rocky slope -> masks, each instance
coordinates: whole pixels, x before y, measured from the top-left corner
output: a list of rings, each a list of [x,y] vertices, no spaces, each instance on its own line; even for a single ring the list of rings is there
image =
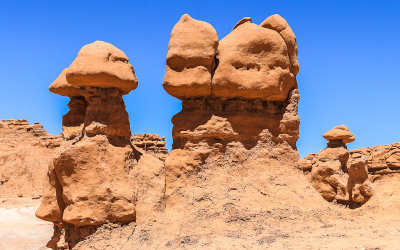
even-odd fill
[[[18,120],[4,120],[0,121],[0,198],[15,197],[31,197],[38,198],[41,196],[44,177],[46,173],[47,165],[53,156],[55,150],[59,147],[62,140],[61,136],[57,136],[49,135],[38,122],[31,126],[26,119],[20,119]]]

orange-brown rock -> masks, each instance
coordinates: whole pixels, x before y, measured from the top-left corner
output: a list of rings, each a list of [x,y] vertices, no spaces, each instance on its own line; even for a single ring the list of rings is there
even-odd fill
[[[160,137],[159,135],[153,134],[134,134],[131,139],[132,144],[139,148],[141,148],[145,151],[150,153],[153,154],[159,158],[159,159],[164,160],[168,153],[168,151],[166,147],[165,146],[165,137]]]
[[[349,199],[354,202],[362,204],[369,200],[369,199],[373,194],[373,190],[370,182],[368,178],[368,171],[367,166],[368,162],[366,157],[362,156],[361,158],[351,159],[348,163],[348,173],[349,177],[347,187],[349,194]]]
[[[274,14],[263,21],[260,25],[262,27],[274,30],[278,32],[281,35],[285,42],[287,46],[288,53],[290,61],[290,69],[292,73],[296,76],[299,71],[299,65],[297,59],[297,54],[298,54],[296,37],[286,20],[279,15],[278,14]]]
[[[40,198],[42,191],[43,183],[46,173],[46,169],[49,162],[52,158],[56,150],[61,144],[62,138],[60,135],[56,136],[50,135],[40,123],[29,124],[27,120],[23,119],[0,120],[0,198],[8,198],[23,197]]]
[[[307,163],[306,167],[302,167],[303,171],[311,171],[310,180],[316,190],[328,201],[334,201],[351,205],[354,203],[359,204],[365,204],[373,194],[372,186],[368,178],[368,163],[367,156],[363,155],[367,151],[359,150],[350,154],[344,143],[354,141],[354,136],[343,124],[324,134],[323,137],[328,140],[327,148],[321,151],[317,154],[311,154],[298,162],[299,166],[303,166]]]
[[[79,51],[78,55],[66,71],[66,78],[68,83],[77,87],[117,88],[124,94],[128,94],[132,90],[136,89],[138,82],[133,67],[129,62],[128,57],[120,50],[111,44],[97,40],[96,42],[86,45]]]
[[[81,94],[80,88],[71,84],[67,82],[66,75],[67,69],[64,69],[62,72],[53,83],[49,86],[49,90],[54,93],[60,95],[69,97],[73,97],[80,96]]]
[[[218,37],[214,28],[209,24],[205,22],[193,19],[185,13],[174,27],[171,33],[170,41],[168,46],[167,63],[166,71],[163,84],[164,89],[171,95],[179,99],[198,97],[206,97],[211,95],[211,83],[212,73],[215,67],[215,63],[214,59],[218,45]]]
[[[69,111],[63,118],[63,136],[65,140],[55,157],[50,161],[41,204],[35,215],[40,218],[54,223],[54,235],[48,246],[54,248],[65,248],[72,247],[83,238],[94,232],[98,226],[107,223],[127,223],[136,220],[136,205],[142,209],[150,206],[155,208],[162,198],[163,193],[153,192],[164,188],[165,177],[159,174],[163,169],[163,165],[160,160],[135,147],[131,142],[131,135],[129,119],[122,96],[137,87],[137,81],[133,69],[124,53],[110,44],[99,41],[83,47],[70,67],[63,71],[60,77],[51,85],[50,90],[61,95],[70,95]],[[70,92],[72,86],[79,86],[79,92]],[[143,188],[156,195],[152,198]],[[145,179],[149,183],[142,183]],[[147,170],[150,165],[152,169]]]
[[[163,238],[176,237],[176,230],[184,228],[186,234],[205,234],[200,228],[216,227],[220,228],[218,235],[224,236],[234,223],[239,223],[262,214],[263,206],[274,192],[269,191],[270,185],[276,186],[281,181],[285,183],[298,170],[293,167],[298,158],[296,147],[300,120],[297,114],[299,95],[296,84],[291,85],[287,90],[280,92],[281,98],[268,98],[275,95],[276,88],[266,89],[264,85],[253,85],[251,90],[258,95],[250,95],[245,91],[241,92],[235,88],[242,85],[246,76],[232,77],[233,85],[218,85],[220,92],[216,92],[216,75],[225,57],[222,57],[223,42],[226,37],[220,43],[218,56],[220,60],[213,79],[211,96],[187,97],[182,98],[182,110],[172,118],[173,128],[173,143],[172,150],[165,160],[166,181],[165,208],[157,217],[158,223],[152,227],[138,226],[143,230],[149,230],[149,235],[155,236],[164,231]],[[238,41],[232,40],[232,47],[226,42],[226,57],[229,49],[237,54],[232,54],[237,60],[256,59],[271,63],[271,67],[280,65],[269,55],[279,50],[286,51],[286,46],[281,36],[275,31],[263,28],[249,22],[245,22],[236,27],[229,36],[236,33]],[[252,34],[256,38],[261,36],[259,41],[239,35],[246,30],[248,25],[257,27]],[[187,89],[181,88],[184,96],[192,93],[196,89]],[[179,243],[172,241],[165,246],[180,247]],[[266,48],[257,45],[258,41],[272,45]],[[260,47],[263,51],[252,56],[251,51],[255,51]],[[286,52],[284,56],[289,69],[289,60]],[[141,242],[136,242],[133,246],[143,246]],[[255,77],[260,80],[264,75],[260,74]],[[219,93],[232,93],[229,97]],[[275,38],[280,44],[274,44]],[[296,78],[292,75],[294,84]]]
[[[320,193],[325,200],[330,201],[336,200],[341,201],[345,200],[347,195],[347,189],[346,182],[347,184],[347,179],[342,170],[341,162],[337,160],[331,160],[333,161],[322,162],[318,163],[315,167],[312,168],[311,177],[311,182],[316,190]]]
[[[347,143],[353,142],[355,139],[354,135],[352,134],[348,128],[344,125],[340,125],[335,127],[331,130],[322,135],[329,142],[341,141],[346,144]]]
[[[252,23],[252,18],[250,17],[246,17],[242,18],[239,22],[236,23],[233,29],[233,30],[239,26],[244,23],[248,23],[246,22]]]
[[[218,48],[218,56],[219,62],[212,81],[213,83],[212,95],[221,98],[245,98],[254,99],[258,98],[264,100],[284,102],[287,99],[289,91],[297,86],[295,75],[290,70],[290,61],[286,44],[284,40],[277,31],[259,26],[249,22],[240,25],[224,38],[220,42]]]

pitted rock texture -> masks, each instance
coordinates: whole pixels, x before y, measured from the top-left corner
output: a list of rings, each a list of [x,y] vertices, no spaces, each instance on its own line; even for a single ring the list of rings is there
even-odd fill
[[[29,124],[27,120],[23,119],[13,120],[0,120],[0,198],[19,197],[26,197],[39,198],[42,192],[43,182],[46,172],[47,165],[52,158],[56,149],[60,146],[62,139],[61,135],[56,136],[50,135],[39,123]]]
[[[156,207],[162,198],[154,189],[163,190],[165,186],[165,177],[159,172],[164,170],[162,161],[131,144],[131,133],[129,119],[122,96],[137,88],[137,81],[133,69],[124,53],[110,44],[98,41],[83,47],[74,61],[69,68],[65,69],[50,87],[50,91],[62,95],[70,96],[69,111],[63,118],[63,133],[64,141],[54,158],[50,161],[43,191],[43,197],[36,215],[40,218],[54,223],[54,237],[48,242],[48,247],[55,248],[71,248],[89,234],[94,232],[97,227],[105,223],[127,223],[137,220],[136,206],[140,209],[144,207]],[[155,175],[152,171],[156,172],[158,177],[148,181],[155,185],[148,187],[149,183],[141,181]],[[150,197],[143,187],[152,192],[155,197]]]
[[[287,143],[294,148],[299,135],[298,128],[300,120],[297,114],[297,108],[299,97],[300,97],[296,88],[290,92],[288,101],[282,103],[280,102],[265,101],[258,99],[252,99],[238,98],[226,100],[222,100],[218,98],[188,99],[183,100],[182,105],[182,111],[177,114],[172,118],[173,128],[173,149],[178,148],[184,148],[188,144],[204,141],[210,144],[220,144],[225,147],[227,143],[234,141],[240,141],[248,150],[257,145],[257,142],[263,140],[272,140],[276,143]]]
[[[274,30],[262,27],[253,23],[247,22],[240,25],[224,38],[220,42],[218,48],[218,65],[212,80],[212,95],[221,98],[235,98],[239,97],[252,99],[259,98],[263,100],[276,101],[285,101],[290,90],[297,87],[295,75],[290,72],[290,60],[288,55],[287,46],[280,34]]]

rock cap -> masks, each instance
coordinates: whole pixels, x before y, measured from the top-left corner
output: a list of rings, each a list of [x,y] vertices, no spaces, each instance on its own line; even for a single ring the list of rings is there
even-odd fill
[[[88,87],[111,88],[117,88],[121,90],[123,94],[127,94],[132,90],[136,89],[138,82],[133,67],[129,62],[129,59],[122,51],[111,44],[101,41],[95,41],[95,42],[84,46],[79,52],[77,57],[66,71],[66,79],[68,83],[77,87]]]
[[[80,96],[81,94],[80,88],[70,84],[69,84],[66,78],[66,73],[67,69],[64,69],[62,72],[53,83],[49,86],[49,90],[53,93],[63,96],[73,97],[76,96]]]
[[[333,129],[329,131],[324,134],[323,135],[324,138],[329,141],[337,140],[341,140],[345,143],[349,143],[354,141],[355,139],[355,137],[351,131],[344,125],[340,125],[333,128]]]

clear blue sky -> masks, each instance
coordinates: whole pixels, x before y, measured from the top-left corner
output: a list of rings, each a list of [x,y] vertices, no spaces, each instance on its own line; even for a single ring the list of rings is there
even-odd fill
[[[0,119],[25,118],[32,122],[39,121],[53,134],[61,132],[61,116],[66,113],[68,99],[48,92],[48,86],[73,60],[82,46],[98,39],[112,43],[126,53],[135,69],[139,82],[139,88],[125,97],[133,133],[156,133],[167,138],[167,145],[171,144],[172,116],[180,110],[180,101],[168,95],[162,87],[170,31],[182,14],[187,13],[197,19],[206,21],[214,26],[220,39],[228,34],[236,22],[243,17],[250,16],[255,23],[260,23],[270,15],[277,13],[286,19],[297,36],[299,55],[300,72],[297,79],[301,96],[299,111],[301,121],[298,148],[301,156],[320,151],[325,145],[322,134],[336,125],[346,124],[356,136],[356,141],[348,145],[350,149],[391,143],[400,141],[400,82],[399,78],[400,38],[400,3],[395,1],[205,1],[12,1],[1,0],[0,5],[0,72],[1,78],[0,101]]]

